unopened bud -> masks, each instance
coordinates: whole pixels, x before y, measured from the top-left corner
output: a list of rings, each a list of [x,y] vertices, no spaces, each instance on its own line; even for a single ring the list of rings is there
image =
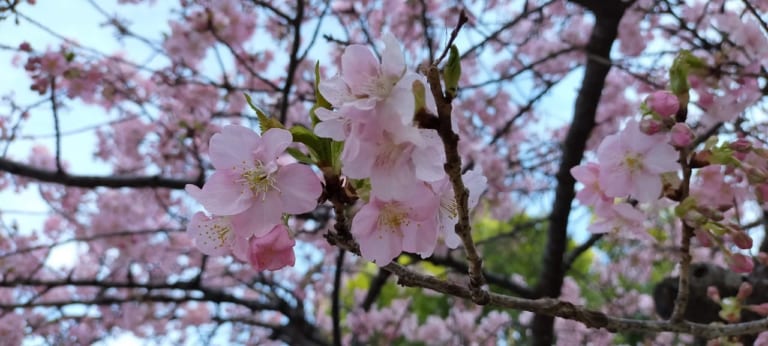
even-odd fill
[[[763,304],[755,305],[751,305],[745,306],[745,308],[758,314],[762,316],[768,316],[768,303],[761,303]]]
[[[693,132],[687,124],[683,123],[676,123],[672,128],[670,134],[670,143],[677,148],[685,148],[691,145],[695,137]]]
[[[735,245],[741,249],[747,250],[752,248],[753,244],[753,240],[750,235],[745,232],[741,231],[737,231],[733,233],[732,232],[731,237]]]
[[[696,230],[694,233],[696,238],[698,241],[699,245],[700,245],[704,247],[711,247],[713,244],[709,234],[709,232],[702,230]]]
[[[753,289],[752,285],[748,282],[742,282],[738,290],[737,297],[740,301],[745,301],[752,293]]]
[[[735,151],[745,153],[749,152],[752,148],[752,144],[749,140],[742,138],[740,138],[735,141],[729,144],[730,149],[734,150]]]
[[[27,42],[22,42],[19,46],[19,50],[25,52],[31,52],[32,50],[32,49],[31,45]]]
[[[742,254],[733,254],[729,257],[727,259],[728,264],[730,269],[735,272],[740,273],[751,273],[754,268],[754,263],[752,259]]]
[[[661,131],[663,127],[663,125],[661,122],[650,117],[644,117],[639,124],[640,131],[648,135],[652,135],[657,133]]]
[[[669,91],[657,91],[648,96],[645,101],[649,108],[651,110],[663,118],[675,116],[674,115],[678,112],[680,104],[676,95]]]
[[[715,302],[720,303],[721,299],[720,297],[718,288],[715,286],[708,286],[707,289],[707,296],[712,300]]]

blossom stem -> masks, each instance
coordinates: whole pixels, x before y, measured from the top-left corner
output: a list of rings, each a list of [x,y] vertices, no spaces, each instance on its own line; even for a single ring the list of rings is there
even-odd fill
[[[445,171],[449,178],[455,193],[455,200],[457,205],[458,221],[455,227],[455,232],[460,238],[464,246],[468,263],[469,286],[473,302],[482,305],[489,303],[489,294],[483,287],[485,279],[482,273],[482,261],[471,235],[471,226],[469,218],[468,191],[464,185],[462,178],[462,167],[461,158],[458,152],[458,135],[453,132],[451,119],[452,107],[449,99],[444,95],[441,84],[439,70],[435,64],[429,68],[427,76],[431,91],[436,101],[439,125],[437,131],[443,143],[446,154],[446,162],[444,166]]]
[[[692,259],[690,252],[691,239],[694,234],[694,229],[683,221],[683,231],[680,250],[680,270],[678,290],[673,311],[669,321],[675,323],[682,322],[687,308],[689,297],[690,266]],[[689,194],[689,190],[692,171],[691,167],[688,161],[689,149],[684,148],[680,150],[680,163],[683,173],[683,180],[680,187],[680,200],[684,200]]]

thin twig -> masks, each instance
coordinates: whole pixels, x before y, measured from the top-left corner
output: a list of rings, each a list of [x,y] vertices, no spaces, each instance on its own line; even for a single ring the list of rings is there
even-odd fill
[[[58,109],[56,97],[56,89],[55,76],[50,78],[51,98],[50,96],[53,117],[54,121],[55,139],[55,162],[58,175],[59,174],[64,174],[61,162],[61,135],[59,122]]]
[[[433,65],[429,68],[427,76],[431,91],[437,104],[439,127],[437,131],[444,145],[446,160],[444,167],[454,190],[458,216],[458,221],[455,227],[455,232],[461,239],[466,253],[468,264],[469,285],[472,292],[472,300],[476,303],[482,305],[488,303],[488,292],[483,288],[485,281],[482,271],[482,261],[471,235],[471,224],[469,219],[468,192],[462,180],[462,167],[461,158],[458,152],[458,144],[459,138],[457,134],[453,132],[451,119],[452,107],[449,99],[444,95],[440,81],[440,74],[437,65]]]
[[[342,342],[340,322],[341,318],[340,309],[340,299],[341,283],[344,259],[346,251],[344,249],[340,249],[337,257],[334,281],[332,301],[332,311],[333,333],[333,346],[341,346]]]
[[[687,308],[690,292],[689,286],[690,276],[690,266],[692,259],[690,252],[691,239],[693,235],[694,228],[683,221],[683,231],[680,250],[680,268],[678,288],[674,309],[670,318],[671,322],[676,323],[682,321]],[[689,150],[685,148],[680,150],[680,163],[683,173],[683,180],[680,187],[680,201],[684,200],[689,194],[689,189],[692,171],[688,161]]]
[[[468,18],[464,10],[462,9],[459,14],[459,18],[458,22],[456,26],[451,33],[449,40],[446,45],[445,48],[440,56],[433,64],[436,66],[440,64],[447,54],[454,42],[457,37],[460,30],[462,26],[468,22]]]

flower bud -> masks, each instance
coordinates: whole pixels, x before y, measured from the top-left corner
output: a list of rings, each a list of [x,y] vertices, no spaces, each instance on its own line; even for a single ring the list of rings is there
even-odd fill
[[[639,124],[640,131],[647,135],[652,135],[657,133],[662,130],[663,126],[661,122],[650,117],[644,117]]]
[[[745,301],[752,293],[753,289],[752,285],[748,282],[742,282],[738,290],[737,297],[740,301]]]
[[[677,148],[684,148],[689,146],[694,141],[695,136],[692,130],[684,123],[676,123],[672,128],[670,134],[670,143]]]
[[[715,286],[708,286],[707,289],[707,296],[712,300],[715,302],[720,303],[721,299],[718,288]]]
[[[732,232],[731,237],[735,245],[741,249],[747,250],[752,248],[753,244],[753,241],[750,235],[745,232],[741,231],[737,231],[733,233]]]
[[[32,51],[32,47],[31,46],[27,41],[23,42],[19,45],[19,50],[25,52],[30,52]]]
[[[749,257],[742,254],[732,254],[727,260],[730,269],[735,272],[740,273],[751,273],[754,268],[754,264],[753,260]]]
[[[768,266],[768,254],[764,252],[760,252],[757,256],[758,262],[764,265]]]
[[[650,109],[662,117],[670,117],[675,115],[679,109],[679,101],[676,95],[666,90],[664,91],[657,91],[648,96],[645,102]]]
[[[755,305],[751,305],[745,306],[745,308],[758,314],[762,316],[768,316],[768,303],[761,303],[763,304]]]
[[[730,149],[731,149],[738,152],[745,153],[749,152],[752,148],[752,144],[749,140],[742,138],[738,138],[737,140],[729,144]]]
[[[711,247],[713,244],[709,235],[709,232],[702,230],[696,230],[694,233],[697,240],[699,244],[700,245],[704,247]]]

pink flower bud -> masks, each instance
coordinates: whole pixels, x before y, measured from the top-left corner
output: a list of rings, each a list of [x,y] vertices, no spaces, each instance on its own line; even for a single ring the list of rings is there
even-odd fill
[[[748,152],[752,149],[752,145],[750,141],[746,139],[742,138],[740,138],[735,141],[729,144],[730,149],[734,150],[735,151],[744,153]]]
[[[674,146],[678,148],[683,148],[687,147],[692,143],[695,136],[692,130],[684,123],[676,123],[672,128],[670,134],[670,143]]]
[[[701,246],[706,247],[711,247],[713,244],[710,237],[708,232],[701,230],[696,230],[694,234],[695,234],[696,238]]]
[[[670,117],[674,115],[678,112],[679,108],[679,101],[677,96],[668,91],[657,91],[647,97],[646,103],[650,109],[662,117]]]
[[[712,300],[715,302],[720,303],[721,299],[720,297],[718,288],[715,286],[708,286],[707,291],[707,296]]]
[[[27,42],[22,42],[19,46],[19,50],[23,51],[24,52],[31,52],[32,50],[32,49],[31,45]]]
[[[764,252],[760,252],[757,256],[758,262],[764,265],[768,266],[768,254]]]
[[[741,231],[737,231],[733,233],[732,232],[731,237],[735,245],[741,249],[747,250],[752,248],[753,244],[753,240],[750,235],[745,232]]]
[[[749,257],[742,254],[732,254],[727,260],[728,263],[731,270],[738,273],[751,273],[754,268],[753,260]]]
[[[762,316],[768,316],[768,303],[761,303],[763,304],[755,305],[749,305],[745,306],[745,308],[754,312]]]
[[[639,125],[640,131],[647,135],[652,135],[657,133],[662,130],[663,125],[661,122],[650,117],[644,117],[641,121]]]
[[[745,300],[752,294],[753,290],[753,289],[752,285],[748,282],[742,282],[738,290],[737,297],[740,301],[744,301]]]

